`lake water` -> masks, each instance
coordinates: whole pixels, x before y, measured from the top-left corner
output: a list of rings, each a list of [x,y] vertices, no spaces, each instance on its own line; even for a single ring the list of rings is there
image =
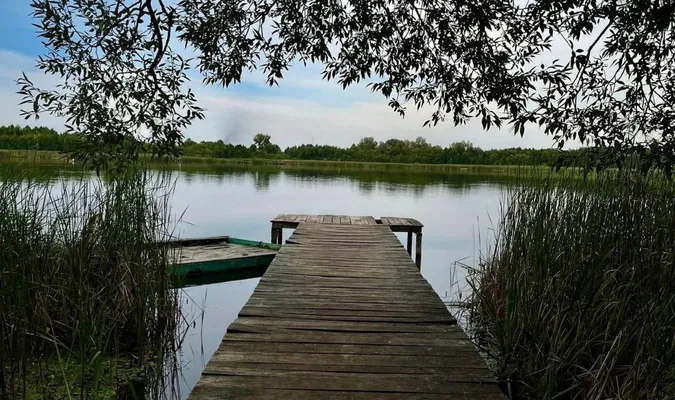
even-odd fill
[[[463,270],[455,266],[456,262],[474,265],[479,252],[489,240],[490,230],[497,222],[505,181],[496,178],[469,174],[357,170],[287,168],[283,169],[266,166],[234,166],[212,167],[183,167],[174,174],[176,184],[172,202],[174,214],[183,216],[176,228],[180,237],[193,237],[227,235],[246,239],[270,241],[270,220],[278,214],[328,214],[412,217],[424,224],[422,274],[445,301],[456,300],[465,275]],[[185,398],[197,382],[204,367],[218,346],[227,327],[235,318],[255,288],[258,278],[184,288],[183,308],[189,325],[181,354],[182,364],[181,395]],[[69,172],[62,167],[53,167],[50,171],[68,179]],[[283,237],[288,238],[291,232],[285,229]]]

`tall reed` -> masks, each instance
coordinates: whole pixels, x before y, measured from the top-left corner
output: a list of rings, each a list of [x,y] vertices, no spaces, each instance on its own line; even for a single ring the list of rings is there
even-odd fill
[[[169,237],[170,216],[168,198],[171,190],[166,181],[141,170],[104,180],[85,178],[78,182],[37,183],[19,178],[6,180],[0,184],[0,361],[0,398],[105,398],[124,393],[138,397],[144,394],[156,397],[167,386],[158,382],[167,372],[166,364],[176,348],[176,329],[180,315],[177,293],[171,289],[167,268],[173,258],[169,248],[155,244]]]
[[[487,354],[508,392],[517,399],[675,399],[675,184],[656,174],[644,176],[625,171],[612,171],[587,180],[577,178],[531,181],[511,189],[504,204],[494,246],[479,268],[472,272],[470,282],[473,291],[470,324],[477,343]]]

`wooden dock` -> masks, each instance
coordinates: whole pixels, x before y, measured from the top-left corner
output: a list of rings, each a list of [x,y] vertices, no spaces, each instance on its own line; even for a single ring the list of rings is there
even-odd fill
[[[271,221],[272,225],[271,234],[271,242],[275,244],[282,244],[283,232],[283,228],[297,228],[299,224],[304,222],[337,225],[384,225],[394,232],[402,232],[407,233],[407,251],[412,256],[413,244],[413,233],[416,237],[415,250],[415,262],[418,268],[421,269],[422,245],[422,230],[423,226],[418,220],[411,218],[385,217],[377,219],[371,216],[322,215],[292,214],[283,214],[276,217]]]
[[[438,296],[423,277],[397,238],[387,224],[326,224],[306,221],[298,223],[295,231],[277,255],[237,319],[229,327],[220,346],[204,370],[201,378],[191,395],[191,399],[336,399],[505,399],[494,379],[477,352]]]

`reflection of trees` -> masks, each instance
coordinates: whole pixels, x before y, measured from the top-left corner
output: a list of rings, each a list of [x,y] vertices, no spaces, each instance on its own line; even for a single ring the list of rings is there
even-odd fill
[[[327,167],[295,165],[243,164],[191,164],[183,163],[155,167],[164,172],[180,171],[182,176],[187,182],[198,181],[221,185],[227,181],[251,182],[258,191],[267,191],[284,174],[285,178],[299,185],[305,185],[312,181],[339,184],[343,182],[351,182],[357,185],[359,192],[365,194],[372,194],[375,189],[401,193],[408,192],[418,197],[431,187],[444,187],[453,190],[465,190],[476,184],[488,182],[511,182],[518,178],[512,175],[476,172],[471,170],[461,171],[434,171],[414,169],[415,165],[405,168],[356,167],[333,166]],[[18,168],[28,178],[46,182],[64,175],[74,176],[80,173],[92,173],[88,171],[83,171],[81,167],[61,164],[56,165],[28,164],[26,165],[0,165],[0,178],[9,173],[15,174]]]
[[[454,172],[385,170],[353,169],[331,169],[283,168],[284,173],[291,179],[306,181],[310,178],[325,180],[331,180],[346,179],[357,183],[360,191],[370,193],[377,188],[395,191],[410,191],[420,197],[429,187],[440,186],[457,189],[467,188],[473,185],[486,182],[506,182],[513,181],[515,177],[493,175],[470,172],[462,173]]]
[[[268,191],[270,185],[270,181],[272,174],[268,172],[257,171],[253,174],[254,178],[255,187],[257,191]]]
[[[8,178],[17,179],[24,179],[40,183],[48,183],[60,178],[77,177],[81,177],[86,174],[92,174],[93,172],[88,170],[84,170],[81,166],[61,163],[6,163],[0,162],[0,181]]]
[[[327,167],[308,167],[300,165],[238,164],[210,165],[190,165],[182,164],[181,171],[186,175],[208,175],[212,179],[219,177],[219,183],[223,180],[241,179],[252,182],[258,191],[267,191],[283,172],[286,179],[301,185],[311,181],[319,181],[337,183],[341,181],[353,182],[358,185],[359,193],[370,194],[377,189],[389,190],[398,192],[407,191],[418,197],[423,195],[426,189],[440,186],[458,190],[467,189],[473,185],[486,182],[508,182],[516,180],[515,176],[503,174],[489,174],[471,171],[429,171],[410,169],[399,169]]]
[[[264,168],[258,165],[238,164],[217,165],[201,164],[192,165],[184,163],[179,167],[184,176],[200,176],[201,179],[206,179],[211,180],[220,184],[227,180],[239,180],[252,182],[256,189],[260,191],[267,191],[272,183],[277,179],[281,173],[281,169],[277,168]]]
[[[372,194],[375,188],[375,185],[371,182],[366,182],[359,180],[357,181],[359,192],[363,194],[370,195]]]

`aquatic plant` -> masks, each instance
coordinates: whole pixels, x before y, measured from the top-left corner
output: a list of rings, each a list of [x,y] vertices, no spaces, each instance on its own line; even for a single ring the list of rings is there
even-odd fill
[[[166,176],[138,170],[127,174],[90,180],[90,176],[74,182],[37,183],[20,177],[5,179],[0,185],[0,365],[0,398],[103,398],[146,394],[152,399],[173,386],[159,381],[175,379],[171,364],[177,344],[177,329],[180,315],[177,292],[171,288],[167,269],[172,257],[170,248],[155,243],[170,237],[169,197],[171,189]]]
[[[508,393],[518,399],[656,399],[675,398],[675,184],[656,172],[646,176],[625,170],[601,174],[592,179],[526,179],[523,184],[509,188],[502,209],[501,221],[496,229],[494,246],[485,256],[479,268],[472,270],[470,281],[473,293],[471,300],[470,327],[476,342],[487,355]]]

